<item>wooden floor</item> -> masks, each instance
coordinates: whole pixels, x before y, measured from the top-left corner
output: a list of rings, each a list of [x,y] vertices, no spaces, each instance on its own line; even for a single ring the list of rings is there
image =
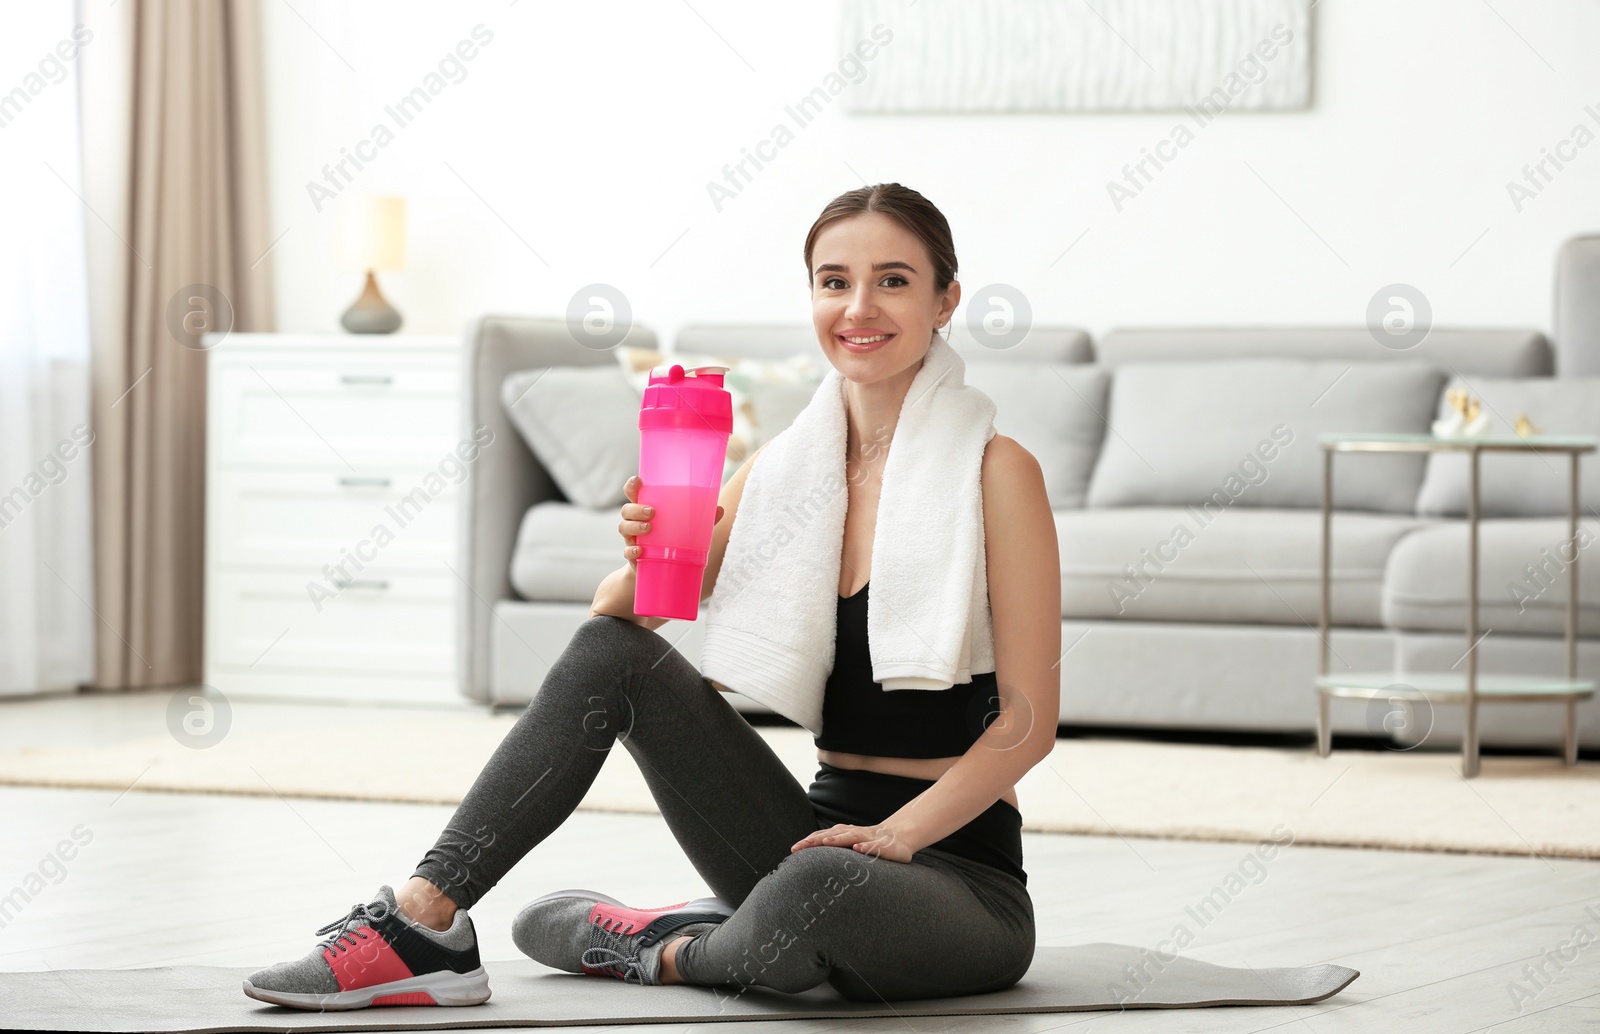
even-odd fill
[[[1349,989],[1316,1006],[800,1023],[741,1023],[742,1034],[803,1034],[807,1031],[1178,1031],[1600,1031],[1600,866],[1590,862],[1291,846],[1267,864],[1236,898],[1203,925],[1190,910],[1241,866],[1249,844],[1025,834],[1025,856],[1042,945],[1103,941],[1155,946],[1185,926],[1194,939],[1183,954],[1220,964],[1258,967],[1337,962],[1363,973]],[[0,898],[22,883],[59,841],[77,835],[88,842],[0,931],[0,971],[183,964],[253,967],[303,955],[315,942],[314,930],[370,897],[378,884],[402,882],[451,813],[450,807],[250,797],[0,787]],[[522,862],[473,912],[486,961],[515,958],[509,923],[522,902],[554,888],[591,887],[628,900],[663,902],[706,892],[659,817],[578,812]],[[114,700],[77,697],[0,703],[0,752],[45,742],[105,740],[160,729],[165,696]],[[238,706],[234,720],[259,728],[311,721],[359,722],[360,712],[338,707]],[[1525,967],[1542,963],[1547,976],[1531,981]],[[353,737],[351,749],[377,749]]]

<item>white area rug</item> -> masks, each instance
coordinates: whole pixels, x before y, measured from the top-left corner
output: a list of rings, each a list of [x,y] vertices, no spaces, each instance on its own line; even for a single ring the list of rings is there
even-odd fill
[[[1292,838],[1297,843],[1600,859],[1600,763],[1562,766],[1557,758],[1484,758],[1479,778],[1461,780],[1459,754],[1341,751],[1321,759],[1311,750],[1169,744],[1103,739],[1061,739],[1050,757],[1017,784],[1026,831],[1236,841]],[[343,722],[253,736],[234,731],[211,749],[191,750],[165,734],[101,746],[24,749],[0,755],[0,784],[142,791],[176,791],[456,804],[513,723],[515,714],[442,712],[425,715],[361,716],[359,742]],[[581,808],[654,814],[656,807],[630,755],[614,748]],[[811,737],[804,729],[762,727],[761,732],[804,786],[818,769]],[[383,744],[382,756],[420,759],[415,764],[374,764],[373,744]]]

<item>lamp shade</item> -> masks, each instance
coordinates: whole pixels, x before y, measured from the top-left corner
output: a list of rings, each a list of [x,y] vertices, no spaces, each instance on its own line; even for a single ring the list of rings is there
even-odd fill
[[[403,197],[365,195],[342,199],[336,210],[336,260],[341,267],[355,271],[401,270],[404,266],[405,238],[405,201]]]

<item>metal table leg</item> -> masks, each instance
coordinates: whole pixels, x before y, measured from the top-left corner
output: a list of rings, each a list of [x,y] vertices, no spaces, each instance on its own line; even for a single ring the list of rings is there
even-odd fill
[[[1324,448],[1319,608],[1319,675],[1327,676],[1329,666],[1331,533],[1331,509],[1332,477],[1334,450]],[[1319,756],[1326,757],[1331,751],[1331,734],[1329,694],[1325,690],[1318,688],[1318,722],[1317,731]]]
[[[1463,742],[1463,778],[1473,778],[1479,773],[1480,765],[1477,722],[1478,712],[1477,688],[1478,658],[1476,651],[1477,629],[1479,617],[1479,527],[1481,450],[1475,446],[1470,449],[1469,544],[1468,557],[1468,591],[1469,603],[1466,633],[1468,648],[1468,663],[1465,708],[1465,728]]]
[[[1569,454],[1570,467],[1569,488],[1569,541],[1572,557],[1569,572],[1569,598],[1567,602],[1565,637],[1567,678],[1574,681],[1577,677],[1577,628],[1579,589],[1578,575],[1579,555],[1578,530],[1580,465],[1578,452]],[[1577,760],[1577,745],[1575,700],[1569,699],[1566,704],[1564,727],[1563,756],[1565,765],[1574,765]]]
[[[1329,717],[1329,697],[1328,693],[1319,689],[1318,696],[1318,715],[1317,734],[1318,752],[1320,757],[1327,757],[1331,751],[1331,729]]]

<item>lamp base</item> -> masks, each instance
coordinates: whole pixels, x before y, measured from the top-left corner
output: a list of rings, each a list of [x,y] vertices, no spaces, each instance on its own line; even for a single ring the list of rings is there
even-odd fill
[[[368,270],[364,289],[361,294],[341,317],[341,324],[349,333],[391,333],[399,329],[402,324],[402,317],[379,292],[374,273]]]

